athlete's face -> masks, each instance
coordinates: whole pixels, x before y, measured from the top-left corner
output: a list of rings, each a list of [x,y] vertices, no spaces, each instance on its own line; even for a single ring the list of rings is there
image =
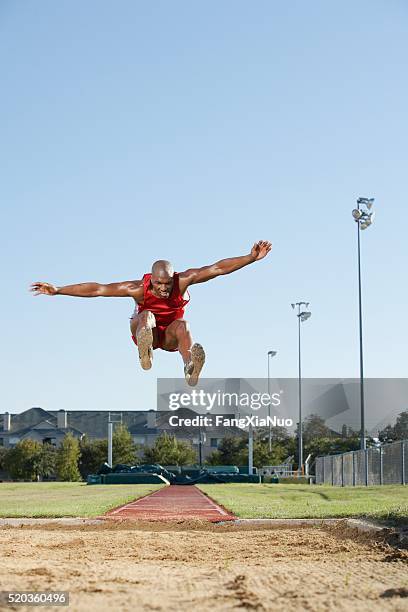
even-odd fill
[[[157,275],[152,275],[151,277],[152,291],[156,296],[164,298],[168,298],[171,293],[173,285],[173,278],[167,274],[163,274]]]

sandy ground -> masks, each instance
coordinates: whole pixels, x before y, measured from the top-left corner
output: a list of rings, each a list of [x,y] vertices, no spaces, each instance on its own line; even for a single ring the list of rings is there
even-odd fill
[[[70,610],[86,611],[103,610],[222,611],[239,609],[289,611],[376,610],[408,610],[408,553],[341,527],[304,527],[272,529],[265,527],[199,524],[117,523],[112,525],[74,526],[4,527],[0,528],[0,591],[17,590],[70,590]],[[34,608],[16,607],[16,611]]]

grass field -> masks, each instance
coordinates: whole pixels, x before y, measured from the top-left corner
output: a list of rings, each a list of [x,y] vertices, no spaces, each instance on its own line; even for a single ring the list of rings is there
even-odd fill
[[[373,487],[349,487],[345,488],[326,486],[266,484],[234,484],[220,485],[199,485],[200,489],[240,518],[306,518],[365,517],[395,523],[408,523],[408,487],[390,485]]]
[[[0,483],[0,517],[94,517],[104,513],[110,509],[123,504],[159,489],[162,485],[150,485],[146,484],[130,485],[87,485],[83,483],[55,482],[51,483]]]
[[[234,484],[218,485],[199,485],[200,489],[240,518],[310,518],[365,517],[393,523],[408,523],[408,487],[399,486],[363,487],[353,487],[345,488],[325,486],[258,484]],[[83,483],[53,482],[55,483],[0,483],[0,517],[94,517],[102,514],[111,509],[159,489],[162,485],[96,485],[88,486]]]

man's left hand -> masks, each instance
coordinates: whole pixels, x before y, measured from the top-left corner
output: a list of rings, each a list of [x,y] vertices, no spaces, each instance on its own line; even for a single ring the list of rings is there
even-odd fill
[[[258,241],[258,242],[254,244],[251,250],[251,256],[253,257],[254,261],[257,261],[263,259],[270,251],[272,247],[271,243],[267,241]]]

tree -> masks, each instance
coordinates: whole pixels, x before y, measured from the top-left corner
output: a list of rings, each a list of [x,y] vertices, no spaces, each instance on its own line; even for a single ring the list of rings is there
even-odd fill
[[[281,442],[286,441],[291,437],[286,427],[282,426],[271,426],[271,440],[274,442]],[[263,427],[261,428],[257,428],[254,432],[254,436],[263,440],[269,440],[269,427]]]
[[[101,466],[107,459],[107,449],[108,445],[106,439],[91,440],[85,435],[80,442],[80,451],[79,468],[82,478],[85,479],[90,474],[96,474]]]
[[[7,449],[5,447],[1,446],[0,447],[0,470],[4,470],[4,459],[7,453]]]
[[[108,443],[107,439],[90,440],[86,435],[80,440],[80,454],[79,467],[82,477],[86,478],[88,474],[93,474],[97,473],[103,463],[107,461],[108,457]],[[133,441],[132,437],[128,429],[125,425],[119,425],[113,430],[112,443],[112,459],[113,465],[122,464],[136,465],[140,462],[137,455],[138,447]]]
[[[383,430],[379,432],[379,438],[381,442],[392,442],[397,440],[401,440],[408,439],[408,410],[400,413],[396,420],[396,422],[394,426],[389,425]]]
[[[317,415],[311,413],[303,422],[303,441],[306,442],[313,439],[318,438],[327,438],[331,436],[331,430],[326,425],[324,419]]]
[[[40,470],[42,447],[40,443],[34,440],[28,438],[20,441],[13,447],[7,450],[3,460],[4,470],[15,480],[37,480],[40,474]]]
[[[305,455],[312,454],[312,458],[323,455],[337,454],[360,449],[360,440],[358,436],[348,438],[336,437],[316,438],[308,442],[305,446]],[[367,446],[369,446],[369,442],[367,439]]]
[[[384,428],[384,429],[379,432],[379,436],[378,436],[381,443],[390,443],[396,441],[394,427],[389,424]]]
[[[269,444],[268,440],[260,440],[254,439],[253,448],[253,465],[258,468],[269,465],[278,465],[283,462],[287,455],[284,447],[277,443],[272,444],[271,450],[269,450]],[[239,463],[236,465],[248,465],[248,457],[249,453],[248,448],[248,444],[246,444],[239,457]]]
[[[271,451],[269,451],[269,446],[267,442],[260,443],[255,441],[254,446],[254,455],[253,462],[255,466],[259,468],[266,465],[279,465],[286,459],[288,455],[285,447],[278,442],[273,442],[271,447]]]
[[[157,463],[163,465],[176,465],[180,466],[195,463],[197,458],[196,453],[189,442],[178,440],[175,436],[171,435],[164,431],[155,441],[153,446],[144,449],[144,461],[148,463]]]
[[[136,446],[128,429],[125,425],[119,424],[114,430],[112,438],[112,455],[113,464],[127,464],[134,465],[136,461]]]
[[[65,435],[59,448],[58,447],[57,455],[56,468],[59,479],[65,481],[77,481],[81,479],[81,476],[78,468],[78,464],[80,453],[79,442],[70,432]]]
[[[206,457],[205,464],[214,466],[215,465],[223,465],[222,462],[222,456],[219,450],[218,449],[213,451]]]
[[[38,475],[46,479],[52,477],[50,476],[55,476],[56,468],[57,451],[56,447],[48,443],[42,445],[42,448],[40,454],[38,468],[39,471]]]
[[[247,437],[232,437],[228,436],[221,441],[219,448],[211,453],[207,459],[206,463],[210,465],[231,465],[244,466],[248,465],[248,441]],[[276,465],[281,463],[287,456],[286,448],[278,442],[273,442],[271,451],[269,451],[269,444],[267,439],[260,439],[256,437],[253,443],[253,465],[259,468],[266,465]]]
[[[395,438],[397,440],[402,440],[408,438],[408,410],[400,413],[398,417],[394,426]]]
[[[244,457],[245,453],[245,448],[247,444],[247,438],[243,436],[236,437],[232,436],[226,436],[221,441],[217,450],[213,451],[207,458],[206,463],[210,465],[244,465],[245,461]]]

